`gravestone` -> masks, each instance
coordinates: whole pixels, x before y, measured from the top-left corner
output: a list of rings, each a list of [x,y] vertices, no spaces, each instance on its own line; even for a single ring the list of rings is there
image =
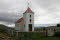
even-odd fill
[[[47,31],[47,36],[54,36],[55,33],[53,29],[52,31],[51,29]]]

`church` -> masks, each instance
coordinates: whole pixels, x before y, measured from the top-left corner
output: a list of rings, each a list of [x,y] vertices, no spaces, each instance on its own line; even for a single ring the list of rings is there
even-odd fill
[[[19,32],[29,32],[34,31],[34,12],[28,7],[26,11],[23,13],[23,17],[16,21],[15,24],[15,30]]]

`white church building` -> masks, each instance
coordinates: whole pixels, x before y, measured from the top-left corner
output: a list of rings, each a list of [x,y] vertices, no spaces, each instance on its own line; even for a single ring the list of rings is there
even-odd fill
[[[15,24],[15,30],[17,30],[19,32],[27,32],[34,31],[34,12],[28,7],[26,11],[23,13],[23,17],[16,21]]]

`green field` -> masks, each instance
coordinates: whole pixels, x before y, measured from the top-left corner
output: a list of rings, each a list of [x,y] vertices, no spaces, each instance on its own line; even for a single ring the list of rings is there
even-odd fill
[[[18,37],[16,36],[18,35],[14,35],[15,39],[22,40],[60,40],[60,37],[54,37],[56,36],[52,37],[46,37],[46,34],[43,32],[19,32]],[[15,34],[17,34],[16,32]]]

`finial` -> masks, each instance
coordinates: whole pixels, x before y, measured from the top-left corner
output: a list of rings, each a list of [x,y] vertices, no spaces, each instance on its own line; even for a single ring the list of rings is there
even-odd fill
[[[28,3],[28,9],[29,7],[29,1]]]
[[[29,3],[28,1],[28,5],[29,7]]]
[[[29,7],[29,0],[28,1],[28,9]]]

